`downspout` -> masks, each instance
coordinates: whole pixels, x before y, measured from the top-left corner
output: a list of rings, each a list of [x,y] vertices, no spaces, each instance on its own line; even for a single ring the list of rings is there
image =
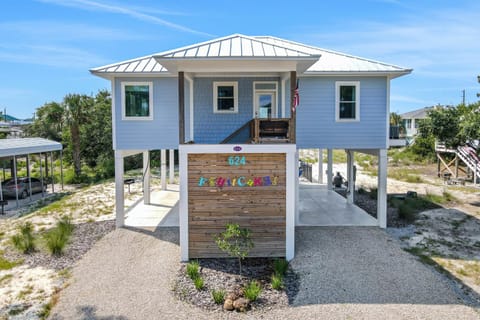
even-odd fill
[[[193,80],[189,75],[185,74],[184,76],[185,78],[189,83],[189,129],[190,141],[194,141],[194,112],[193,107],[194,101],[193,88]]]

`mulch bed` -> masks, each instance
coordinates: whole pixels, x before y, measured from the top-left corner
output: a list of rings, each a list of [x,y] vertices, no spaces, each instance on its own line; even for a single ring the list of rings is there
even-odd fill
[[[256,280],[261,284],[262,290],[258,299],[251,303],[251,309],[256,310],[267,311],[274,308],[279,308],[288,306],[290,300],[295,296],[298,291],[298,277],[293,271],[288,270],[284,278],[284,282],[285,286],[284,290],[279,291],[272,288],[270,282],[270,278],[273,273],[273,263],[274,259],[266,258],[246,258],[242,263],[242,277],[238,275],[239,269],[238,260],[230,258],[216,258],[214,259],[198,259],[200,267],[200,275],[204,280],[205,286],[203,290],[197,290],[194,285],[192,280],[187,276],[186,269],[187,263],[182,263],[178,272],[174,287],[174,293],[177,298],[181,300],[206,310],[215,311],[223,311],[223,305],[215,304],[211,294],[211,290],[224,290],[227,294],[236,290],[239,290],[252,280]]]
[[[4,257],[11,261],[23,260],[23,264],[33,267],[41,266],[50,269],[60,270],[71,267],[89,250],[92,248],[95,243],[105,235],[109,233],[115,229],[115,220],[109,220],[107,221],[89,222],[75,225],[70,241],[63,254],[59,256],[52,255],[46,251],[37,249],[35,252],[28,254],[24,254],[17,251],[12,248],[8,250],[4,253]]]
[[[356,190],[354,198],[355,205],[366,211],[368,214],[377,219],[377,203],[376,194],[374,198],[368,193],[360,193]],[[387,227],[400,228],[407,227],[410,223],[398,217],[398,209],[394,207],[389,206],[387,201]],[[346,198],[346,189],[335,189],[336,192]]]

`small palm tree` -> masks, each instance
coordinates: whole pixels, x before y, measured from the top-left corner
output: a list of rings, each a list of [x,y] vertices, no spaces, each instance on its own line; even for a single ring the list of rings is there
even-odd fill
[[[70,131],[72,147],[72,156],[74,164],[74,170],[77,177],[81,175],[81,148],[80,129],[80,125],[88,120],[88,113],[91,109],[94,102],[92,98],[86,95],[73,94],[69,94],[64,97],[63,104],[65,111],[65,121]]]
[[[401,116],[398,114],[394,112],[391,112],[390,115],[390,121],[389,121],[391,126],[398,126],[399,128],[399,132],[403,134],[404,132],[405,134],[405,125]]]

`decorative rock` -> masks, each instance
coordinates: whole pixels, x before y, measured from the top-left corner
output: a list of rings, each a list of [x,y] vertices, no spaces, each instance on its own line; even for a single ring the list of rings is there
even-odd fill
[[[228,298],[229,297],[227,297],[224,302],[224,310],[231,311],[233,311],[235,309],[233,305],[233,300]]]
[[[247,299],[243,298],[239,298],[233,302],[233,306],[237,312],[246,312],[249,306],[250,301]]]
[[[242,293],[241,288],[235,288],[235,289],[227,294],[226,299],[231,299],[233,301],[237,300],[238,298],[242,296]]]

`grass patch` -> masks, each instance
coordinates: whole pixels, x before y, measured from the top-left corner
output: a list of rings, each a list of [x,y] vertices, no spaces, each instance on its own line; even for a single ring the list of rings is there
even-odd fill
[[[257,280],[253,280],[249,282],[243,289],[245,297],[251,301],[256,301],[259,296],[262,290],[260,285]]]
[[[25,287],[25,289],[20,291],[17,296],[17,299],[22,300],[23,300],[29,295],[33,292],[33,286],[29,285],[30,286]]]
[[[480,262],[478,261],[473,261],[471,262],[467,262],[462,268],[458,269],[457,268],[457,273],[463,275],[463,276],[473,278],[476,285],[480,285]]]
[[[202,277],[198,276],[194,279],[193,280],[194,284],[196,289],[200,291],[201,290],[204,288],[204,281]]]
[[[458,200],[450,193],[446,191],[443,191],[442,195],[434,194],[429,192],[428,191],[424,197],[426,200],[440,205],[445,204],[456,201]]]
[[[274,273],[271,277],[271,285],[273,289],[278,290],[282,290],[284,287],[284,283],[283,278],[281,275]]]
[[[418,215],[418,213],[427,210],[438,208],[438,205],[431,201],[427,198],[421,197],[408,197],[404,199],[398,199],[393,197],[389,198],[389,205],[393,207],[397,208],[399,217],[409,223],[413,223],[416,219]]]
[[[288,269],[289,263],[286,259],[275,259],[273,263],[274,265],[274,273],[283,277],[286,273]]]
[[[416,220],[417,214],[416,210],[412,205],[407,202],[406,202],[399,205],[398,210],[398,214],[399,218],[404,220],[410,223],[414,222]]]
[[[33,226],[31,222],[25,222],[24,224],[20,225],[18,231],[20,232],[11,237],[12,242],[15,248],[20,251],[24,253],[32,253],[35,249],[35,239],[33,233]]]
[[[22,261],[11,261],[0,255],[0,270],[9,270],[22,263]]]
[[[48,318],[54,306],[58,303],[59,297],[59,290],[57,289],[52,296],[49,302],[43,305],[42,309],[40,310],[38,314],[39,318],[43,320]]]
[[[189,278],[193,280],[199,277],[199,262],[197,261],[192,261],[188,263],[186,267],[186,272]]]
[[[226,293],[225,290],[222,289],[218,290],[213,289],[211,292],[212,297],[216,305],[217,304],[221,304],[224,302]]]
[[[388,176],[389,178],[410,183],[421,183],[425,181],[418,175],[422,172],[418,169],[408,168],[401,167],[403,168],[390,168],[388,171]]]
[[[438,268],[439,267],[437,263],[430,257],[424,249],[417,247],[413,247],[411,248],[405,248],[404,250],[418,257],[422,263],[429,265],[434,266]]]
[[[57,256],[62,254],[65,247],[68,243],[74,228],[74,226],[71,221],[71,218],[67,216],[63,216],[57,223],[55,228],[47,232],[44,236],[45,243],[48,250],[52,255],[57,255]]]
[[[4,284],[2,283],[5,282],[10,279],[14,277],[13,276],[12,274],[7,274],[1,277],[0,278],[0,284]]]

